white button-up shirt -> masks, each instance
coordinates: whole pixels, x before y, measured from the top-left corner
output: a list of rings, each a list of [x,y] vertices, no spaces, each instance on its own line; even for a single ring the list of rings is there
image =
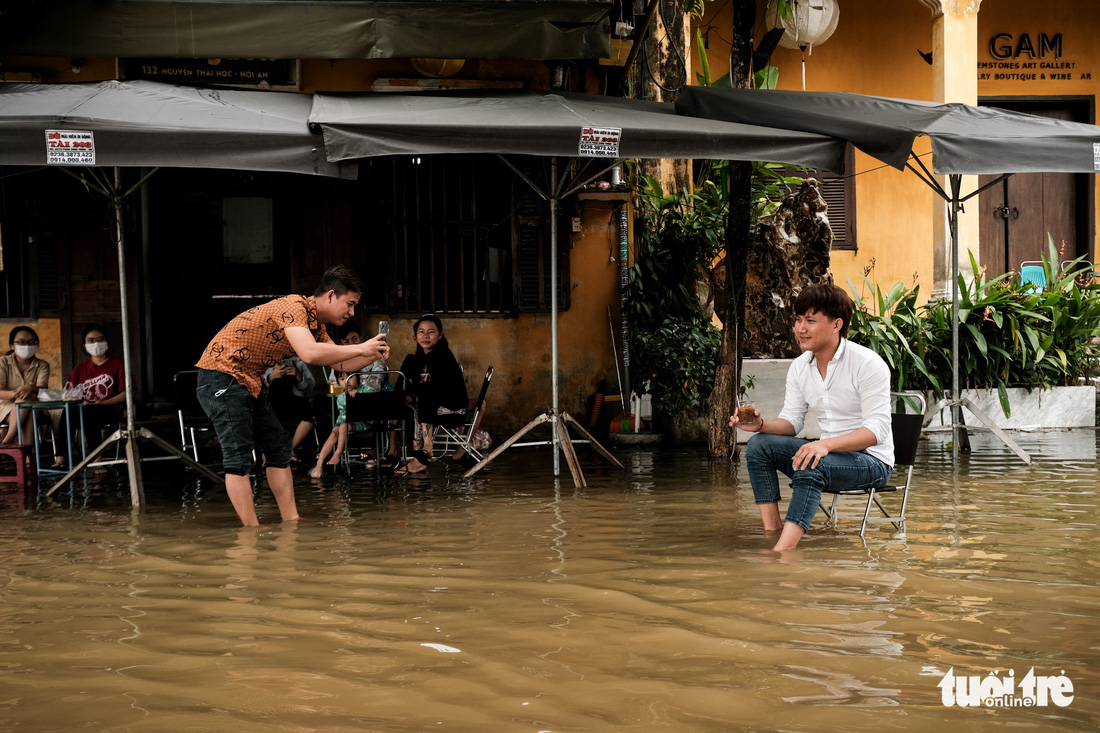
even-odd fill
[[[890,371],[884,360],[870,349],[841,338],[839,346],[827,367],[824,379],[820,375],[812,352],[805,352],[793,361],[788,371],[783,409],[778,416],[792,424],[797,435],[803,428],[807,411],[812,410],[818,419],[823,439],[847,434],[861,427],[869,428],[878,442],[864,451],[891,466],[894,462],[890,402]]]

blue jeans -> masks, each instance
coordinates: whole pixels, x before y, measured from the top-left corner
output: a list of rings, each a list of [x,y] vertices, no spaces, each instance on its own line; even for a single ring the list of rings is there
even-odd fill
[[[223,372],[199,369],[195,396],[212,422],[223,452],[223,467],[226,474],[248,476],[254,462],[253,451],[258,444],[269,468],[289,468],[292,453],[290,436],[285,431],[266,397],[255,398],[233,377]]]
[[[878,488],[887,485],[892,468],[880,460],[864,452],[841,452],[829,453],[820,460],[817,467],[794,471],[793,456],[808,440],[789,436],[758,433],[749,439],[746,451],[746,462],[756,504],[777,503],[781,497],[777,470],[791,479],[791,496],[785,521],[794,523],[807,530],[819,507],[822,490],[827,487],[846,489]]]

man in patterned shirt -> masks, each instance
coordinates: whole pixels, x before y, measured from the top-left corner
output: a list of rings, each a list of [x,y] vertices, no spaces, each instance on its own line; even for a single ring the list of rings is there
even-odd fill
[[[253,462],[253,449],[259,448],[265,459],[267,479],[284,521],[298,520],[291,469],[291,441],[268,402],[262,377],[266,370],[296,355],[309,364],[335,366],[338,371],[353,372],[387,358],[389,349],[382,335],[356,345],[334,345],[325,328],[326,323],[339,327],[352,318],[364,288],[361,281],[351,269],[339,265],[325,272],[313,296],[288,295],[250,309],[230,321],[211,341],[196,365],[200,370],[195,394],[212,422],[222,448],[227,493],[244,526],[258,526],[249,473]]]

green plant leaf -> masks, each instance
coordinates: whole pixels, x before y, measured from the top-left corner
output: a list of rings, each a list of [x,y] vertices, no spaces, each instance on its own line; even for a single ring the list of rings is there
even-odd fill
[[[760,90],[773,90],[777,88],[779,68],[772,66],[766,66],[754,74],[753,83],[754,88]]]
[[[706,87],[711,85],[709,62],[701,29],[696,27],[696,39],[697,51],[700,64],[700,71],[697,76],[699,80],[699,86]]]
[[[971,335],[974,340],[975,344],[983,356],[987,354],[988,349],[985,337],[982,334],[977,327],[972,324],[965,324]]]

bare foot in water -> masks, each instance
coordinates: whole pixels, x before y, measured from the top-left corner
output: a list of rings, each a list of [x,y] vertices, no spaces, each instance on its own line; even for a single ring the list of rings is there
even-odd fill
[[[396,469],[393,473],[398,476],[404,476],[421,473],[427,471],[427,466],[414,456],[415,457],[410,457],[404,467]]]

